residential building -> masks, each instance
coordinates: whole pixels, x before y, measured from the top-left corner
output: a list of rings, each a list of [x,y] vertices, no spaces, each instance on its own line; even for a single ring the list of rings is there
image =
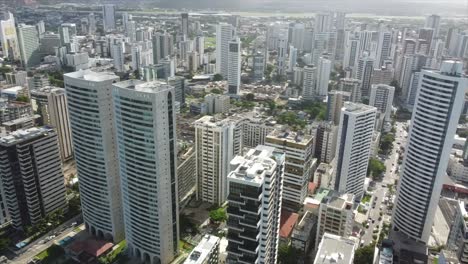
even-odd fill
[[[178,179],[178,194],[179,204],[181,204],[195,192],[196,188],[196,179],[197,175],[196,170],[197,170],[196,163],[196,154],[193,147],[189,147],[186,151],[179,152],[178,159],[177,175]]]
[[[378,111],[384,115],[386,121],[391,121],[391,116],[393,104],[393,100],[395,91],[395,87],[387,85],[381,84],[372,85],[370,94],[369,105],[376,107]]]
[[[255,81],[259,81],[263,80],[264,77],[265,59],[264,55],[260,52],[257,52],[253,57],[253,77]]]
[[[389,60],[391,56],[392,32],[386,31],[382,32],[379,32],[378,42],[376,59],[374,67],[379,68],[384,65],[385,60]]]
[[[181,76],[174,76],[168,78],[167,81],[169,85],[174,87],[175,91],[175,100],[180,103],[181,106],[185,106],[185,78]]]
[[[317,74],[317,68],[311,65],[310,65],[303,68],[303,80],[302,87],[303,85],[302,91],[302,95],[304,100],[313,100],[317,96],[316,92]]]
[[[187,38],[189,37],[189,14],[187,13],[182,13],[181,16],[181,31],[184,37]]]
[[[219,248],[220,240],[217,236],[211,235],[205,235],[195,248],[192,251],[188,257],[182,264],[217,264],[219,256]]]
[[[4,101],[0,99],[0,125],[2,125],[6,122],[9,122],[20,118],[32,116],[33,114],[33,110],[31,106],[31,104],[22,102],[13,101],[9,102],[5,99]]]
[[[239,95],[240,91],[241,79],[241,43],[240,38],[236,37],[228,43],[229,47],[228,60],[228,72],[227,76],[228,88],[228,93],[231,95]]]
[[[335,190],[344,193],[349,193],[354,195],[356,200],[360,200],[364,193],[364,184],[367,173],[367,169],[370,156],[377,110],[376,108],[371,106],[349,102],[345,102],[344,106],[341,113],[340,123],[338,131],[338,139],[336,152]]]
[[[321,97],[325,98],[327,96],[329,83],[329,79],[331,71],[332,64],[330,60],[326,59],[327,58],[320,57],[318,61],[317,73],[316,84],[316,94]]]
[[[282,206],[283,208],[294,212],[297,208],[301,207],[307,194],[308,183],[312,176],[313,172],[311,168],[313,160],[313,144],[314,138],[310,135],[306,135],[300,132],[285,131],[280,129],[277,129],[268,135],[265,141],[265,145],[276,148],[274,149],[279,152],[285,153],[286,157]]]
[[[315,247],[320,249],[320,244],[327,233],[339,236],[347,237],[351,236],[354,219],[353,206],[355,199],[354,195],[347,193],[340,194],[339,192],[330,191],[322,200],[319,207],[316,238],[315,243]]]
[[[347,100],[352,102],[359,103],[362,101],[362,93],[361,86],[362,88],[362,83],[363,82],[358,79],[348,78],[344,78],[340,80],[340,89],[341,91],[348,92],[350,97]]]
[[[227,250],[228,254],[226,263],[278,263],[279,231],[283,181],[285,156],[271,147],[258,146],[250,150],[243,156],[236,156],[230,163],[232,171],[227,178],[229,191],[227,212],[228,216],[227,226],[228,230],[227,237],[228,243]]]
[[[116,6],[114,5],[108,4],[103,6],[102,5],[103,19],[104,30],[107,31],[111,31],[115,29],[116,29]]]
[[[64,212],[68,210],[64,180],[61,164],[56,134],[52,129],[44,127],[45,128],[32,128],[25,130],[21,130],[14,132],[7,136],[0,138],[0,176],[2,183],[2,192],[5,204],[14,228],[24,231],[26,227],[36,225],[43,219],[49,215],[60,210]]]
[[[272,132],[273,132],[276,126],[276,122],[270,118],[246,117],[246,118],[242,120],[242,129],[243,147],[247,147],[254,148],[259,145],[265,145],[265,141],[267,136]]]
[[[322,241],[320,242],[314,262],[314,264],[352,264],[354,259],[355,253],[358,247],[355,240],[326,233],[323,237]]]
[[[366,54],[364,54],[359,60],[356,75],[356,79],[358,79],[361,83],[361,96],[364,97],[368,98],[370,94],[371,82],[372,77],[375,64],[374,59]]]
[[[58,142],[59,142],[60,154],[62,161],[67,161],[73,157],[73,151],[71,133],[67,99],[65,89],[61,88],[48,86],[43,88],[32,90],[30,92],[31,98],[31,102],[34,112],[38,113],[41,117],[41,124],[54,127],[57,134]]]
[[[458,122],[464,103],[465,89],[468,85],[468,79],[463,73],[463,63],[455,61],[444,61],[440,70],[422,70],[416,100],[412,116],[407,145],[403,161],[392,220],[394,230],[416,241],[427,243],[429,239],[436,209],[443,183]]]
[[[114,83],[112,89],[114,111],[116,139],[120,171],[124,224],[128,250],[133,256],[151,264],[168,263],[172,261],[178,252],[179,235],[178,216],[178,203],[175,116],[174,107],[175,100],[174,88],[163,82],[145,82],[137,80],[129,80],[121,82]]]
[[[228,119],[218,120],[214,117],[210,116],[205,116],[194,122],[195,130],[195,150],[197,157],[197,199],[202,201],[220,205],[226,201],[227,194],[227,176],[229,172],[229,163],[233,157],[241,152],[242,146],[242,128],[238,120],[232,119]]]
[[[114,118],[114,109],[112,97],[112,84],[119,81],[119,77],[112,73],[104,72],[95,72],[86,70],[65,74],[64,79],[69,111],[73,145],[78,177],[80,181],[80,194],[83,218],[86,229],[89,233],[95,236],[118,242],[124,239],[124,227],[122,207],[118,156],[117,158],[116,138]]]
[[[30,25],[20,24],[17,28],[18,40],[19,48],[21,56],[21,60],[22,64],[25,68],[28,68],[36,66],[40,64],[41,58],[39,51],[40,44],[38,34],[35,26]]]
[[[350,99],[355,99],[351,96],[352,92],[344,91],[333,90],[328,93],[327,104],[327,111],[326,115],[327,117],[327,121],[329,121],[333,122],[336,126],[340,124],[341,109],[343,106],[345,101],[353,101]],[[353,87],[359,88],[359,87],[356,82]],[[343,84],[342,88],[346,88],[345,84]]]
[[[459,263],[464,264],[468,264],[468,221],[467,204],[463,201],[457,201],[457,209],[454,217],[454,221],[450,225],[450,230],[449,235],[447,241],[447,248],[452,251],[455,251],[458,259]]]
[[[294,228],[291,238],[291,246],[301,252],[301,257],[305,257],[309,252],[311,248],[313,240],[314,239],[317,226],[317,218],[310,212],[307,210],[298,223]]]
[[[218,94],[207,94],[204,99],[207,106],[207,114],[211,114],[211,115],[219,113],[228,113],[230,108],[230,98],[228,95]]]
[[[0,42],[2,46],[3,54],[4,57],[16,60],[20,58],[20,52],[19,45],[16,28],[15,27],[15,19],[12,13],[5,10],[0,16]]]
[[[10,84],[20,86],[26,86],[28,85],[27,76],[27,72],[25,71],[17,71],[15,72],[5,73],[6,80],[8,84]]]
[[[228,78],[229,68],[230,41],[233,39],[235,29],[229,24],[225,23],[221,23],[217,25],[216,32],[216,72],[222,75],[226,79]],[[234,48],[235,44],[233,47]]]
[[[317,127],[315,134],[315,154],[314,154],[318,161],[318,163],[331,163],[335,157],[336,149],[338,127],[331,122],[321,122]]]

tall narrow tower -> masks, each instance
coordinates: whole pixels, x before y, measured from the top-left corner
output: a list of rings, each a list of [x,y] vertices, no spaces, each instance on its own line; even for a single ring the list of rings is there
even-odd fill
[[[454,61],[444,61],[440,70],[423,70],[420,76],[417,94],[413,112],[406,151],[402,166],[401,175],[397,191],[397,197],[393,214],[393,230],[401,233],[414,240],[427,243],[430,235],[434,216],[437,206],[452,147],[453,140],[464,103],[465,93],[468,86],[468,79],[463,73],[463,63]]]

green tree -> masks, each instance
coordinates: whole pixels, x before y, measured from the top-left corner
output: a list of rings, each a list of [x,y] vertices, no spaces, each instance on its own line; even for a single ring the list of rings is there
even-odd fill
[[[2,251],[8,248],[8,247],[10,243],[11,242],[9,238],[5,237],[1,237],[3,238],[0,238],[0,251]]]
[[[11,72],[12,70],[12,68],[10,67],[5,66],[1,66],[0,69],[0,75],[4,76],[5,78],[5,74]]]
[[[390,86],[396,87],[395,88],[395,94],[398,96],[400,96],[402,92],[402,90],[397,80],[395,79],[391,81]]]
[[[16,101],[23,102],[27,102],[25,103],[29,102],[29,98],[27,96],[21,95],[17,97],[16,100]]]
[[[247,93],[249,94],[246,94],[244,98],[246,99],[244,100],[250,101],[254,101],[255,97],[256,96],[252,93]]]
[[[222,222],[227,220],[227,216],[226,212],[224,208],[221,207],[210,211],[209,216],[212,221],[218,223],[218,222]]]
[[[374,253],[375,247],[374,243],[371,243],[370,245],[359,248],[356,250],[354,258],[354,264],[372,264],[373,262]]]
[[[367,172],[367,176],[373,175],[372,176],[372,178],[375,179],[380,176],[380,175],[386,171],[386,167],[385,167],[384,163],[379,160],[374,158],[370,158]]]
[[[219,89],[215,88],[211,90],[211,93],[216,94],[222,94],[223,92]]]
[[[223,80],[223,76],[220,74],[215,74],[213,77],[213,81],[222,81]]]
[[[380,141],[380,153],[383,154],[388,154],[391,150],[393,147],[393,142],[395,141],[395,137],[394,134],[388,133],[383,135]]]
[[[283,244],[281,244],[278,249],[278,257],[279,263],[284,264],[290,264],[297,263],[298,261],[298,257],[300,257],[301,253],[301,252],[294,248],[294,247]]]

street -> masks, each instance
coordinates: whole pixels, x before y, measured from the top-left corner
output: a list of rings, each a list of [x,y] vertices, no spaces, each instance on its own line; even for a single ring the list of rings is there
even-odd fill
[[[60,241],[71,233],[74,229],[79,226],[71,226],[72,222],[77,222],[80,218],[80,216],[76,216],[53,230],[44,235],[27,246],[20,251],[24,253],[22,253],[18,256],[11,260],[14,263],[22,264],[26,264],[38,254],[46,249],[56,242]],[[38,243],[45,240],[45,238],[54,234],[57,233],[57,236],[53,239],[45,243]]]
[[[391,197],[389,190],[389,185],[393,185],[393,190],[396,191],[395,180],[399,179],[399,174],[395,172],[399,165],[398,162],[400,146],[405,146],[407,132],[404,128],[407,124],[398,122],[394,125],[396,130],[395,139],[392,151],[390,153],[386,158],[384,162],[386,169],[385,175],[381,182],[377,181],[375,184],[373,195],[373,203],[369,213],[369,223],[369,227],[365,230],[365,234],[361,238],[361,244],[368,245],[373,241],[373,235],[379,236],[383,225],[383,220],[391,218],[391,212],[387,208],[388,204],[383,203],[386,196]],[[380,222],[379,220],[381,211],[383,213]],[[389,199],[389,204],[391,201],[389,197]],[[374,228],[376,231],[374,234]]]

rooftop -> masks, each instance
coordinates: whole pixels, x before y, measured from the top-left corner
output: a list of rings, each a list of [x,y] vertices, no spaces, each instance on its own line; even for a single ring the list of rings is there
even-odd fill
[[[335,192],[331,192],[327,197],[325,197],[322,201],[323,204],[327,204],[328,208],[329,207],[335,208],[341,210],[347,209],[345,210],[351,210],[353,207],[354,199],[354,195],[352,194],[347,193],[343,194],[339,194]]]
[[[214,127],[222,127],[227,126],[240,121],[240,118],[234,117],[224,118],[220,119],[219,116],[212,116],[206,115],[195,121],[194,124],[195,126]]]
[[[65,89],[63,88],[52,86],[47,86],[37,89],[31,90],[31,93],[36,94],[41,94],[45,95],[50,94],[63,94],[65,93]]]
[[[205,235],[199,243],[193,250],[185,261],[184,264],[200,264],[205,263],[205,262],[210,255],[214,247],[218,247],[219,245],[220,240],[218,237],[211,235]]]
[[[119,77],[112,72],[96,72],[89,70],[80,70],[75,72],[64,74],[65,78],[66,77],[85,80],[85,81],[100,82],[114,80],[119,80]]]
[[[298,132],[286,130],[276,129],[267,136],[268,138],[272,138],[279,139],[289,142],[299,144],[304,144],[304,145],[308,144],[313,140],[313,136],[312,135],[308,135],[301,132]]]
[[[298,220],[299,216],[297,213],[290,212],[285,210],[281,210],[280,226],[280,230],[279,234],[281,238],[289,238],[292,234],[294,228]]]
[[[292,238],[297,239],[303,241],[308,241],[310,237],[313,228],[316,226],[317,220],[312,214],[311,212],[307,211],[299,222],[294,229],[292,234]]]
[[[30,128],[28,129],[15,131],[8,135],[9,136],[1,137],[0,140],[0,145],[7,145],[5,146],[14,145],[36,137],[43,135],[47,135],[50,133],[55,133],[53,129],[52,128],[44,127],[33,127],[35,128]]]
[[[335,235],[325,233],[323,236],[318,249],[314,264],[352,264],[356,247],[356,241],[350,239]]]
[[[254,149],[250,149],[246,155],[242,156],[236,156],[231,162],[231,167],[236,167],[228,176],[228,178],[235,179],[258,184],[262,184],[265,178],[265,174],[272,171],[276,165],[276,160],[280,159],[284,159],[284,155],[279,153],[275,152],[273,147],[269,147],[260,145]]]
[[[343,108],[346,112],[358,113],[362,113],[370,111],[376,111],[376,109],[375,107],[360,103],[349,102],[345,102]]]
[[[80,254],[81,252],[85,252],[95,257],[99,257],[100,256],[109,250],[113,247],[113,244],[108,242],[104,241],[89,239],[90,240],[82,241],[77,241],[70,246],[69,249],[76,254]]]
[[[128,80],[126,81],[118,82],[113,84],[113,86],[118,88],[132,90],[139,92],[146,93],[156,93],[164,91],[171,88],[170,87],[166,82],[158,81],[145,82],[140,80]]]

